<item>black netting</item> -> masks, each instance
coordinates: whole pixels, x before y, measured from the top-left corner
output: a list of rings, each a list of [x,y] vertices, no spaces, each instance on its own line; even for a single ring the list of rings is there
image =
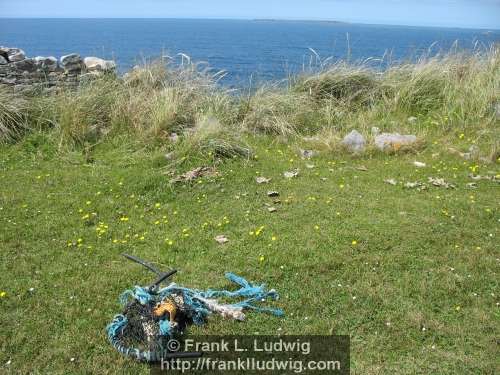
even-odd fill
[[[121,344],[129,348],[135,348],[144,351],[150,350],[154,352],[163,350],[165,337],[160,336],[159,319],[154,316],[153,311],[155,304],[153,303],[142,305],[136,299],[127,305],[123,313],[123,314],[127,319],[127,324],[122,332],[121,339]]]

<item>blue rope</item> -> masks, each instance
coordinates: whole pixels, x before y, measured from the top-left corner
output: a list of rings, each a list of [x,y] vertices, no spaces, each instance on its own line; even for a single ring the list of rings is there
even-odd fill
[[[152,301],[156,302],[160,302],[174,294],[178,295],[182,295],[185,308],[189,314],[194,324],[199,325],[203,324],[210,313],[202,299],[208,299],[220,297],[237,298],[245,298],[242,301],[227,305],[234,308],[252,309],[259,312],[267,312],[281,317],[285,315],[282,309],[275,308],[259,307],[255,303],[264,301],[268,299],[278,300],[279,296],[275,290],[266,290],[265,285],[253,285],[243,278],[232,273],[226,273],[224,277],[241,287],[237,291],[219,290],[214,290],[210,289],[203,291],[178,286],[174,284],[164,288],[154,295],[150,294],[148,290],[142,287],[136,286],[131,290],[126,290],[120,297],[120,302],[125,306],[130,299],[134,299],[144,305]],[[120,342],[120,338],[127,323],[127,318],[123,315],[116,315],[113,320],[107,327],[107,331],[108,337],[113,346],[122,354],[139,360],[149,362],[159,360],[158,356],[160,353],[148,351],[141,351],[137,349],[124,347]],[[166,337],[171,337],[175,334],[173,328],[168,320],[161,320],[159,324],[159,335]]]

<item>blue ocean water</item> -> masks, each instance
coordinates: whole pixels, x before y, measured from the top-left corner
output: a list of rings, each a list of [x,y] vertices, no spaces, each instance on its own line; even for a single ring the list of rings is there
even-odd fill
[[[329,58],[333,61],[349,57],[352,61],[385,57],[385,61],[397,61],[414,58],[430,49],[431,53],[450,49],[457,40],[459,48],[470,49],[500,41],[500,30],[484,30],[352,24],[327,22],[292,21],[157,19],[0,19],[0,45],[23,48],[29,56],[48,55],[59,56],[73,52],[79,53],[83,56],[96,56],[115,59],[122,73],[143,60],[163,55],[174,56],[180,53],[188,55],[195,61],[207,62],[213,69],[227,71],[227,76],[223,82],[229,85],[248,85],[249,81],[276,80],[284,78],[290,73],[297,72],[316,64],[312,49],[323,59]]]

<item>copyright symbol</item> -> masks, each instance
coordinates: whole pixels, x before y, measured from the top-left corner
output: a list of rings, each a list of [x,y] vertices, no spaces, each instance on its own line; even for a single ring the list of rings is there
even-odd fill
[[[177,352],[180,348],[180,343],[178,340],[174,339],[170,339],[167,343],[167,350],[170,352]]]

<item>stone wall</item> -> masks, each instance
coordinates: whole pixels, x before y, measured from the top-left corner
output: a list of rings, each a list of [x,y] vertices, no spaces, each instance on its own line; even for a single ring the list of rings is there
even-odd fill
[[[35,93],[50,93],[61,89],[70,88],[77,88],[80,83],[87,79],[91,79],[106,73],[114,73],[116,68],[115,62],[94,57],[81,58],[79,54],[71,54],[63,56],[58,60],[54,57],[27,57],[24,51],[18,48],[0,47],[0,86],[6,86],[11,88],[16,92],[28,94]]]

